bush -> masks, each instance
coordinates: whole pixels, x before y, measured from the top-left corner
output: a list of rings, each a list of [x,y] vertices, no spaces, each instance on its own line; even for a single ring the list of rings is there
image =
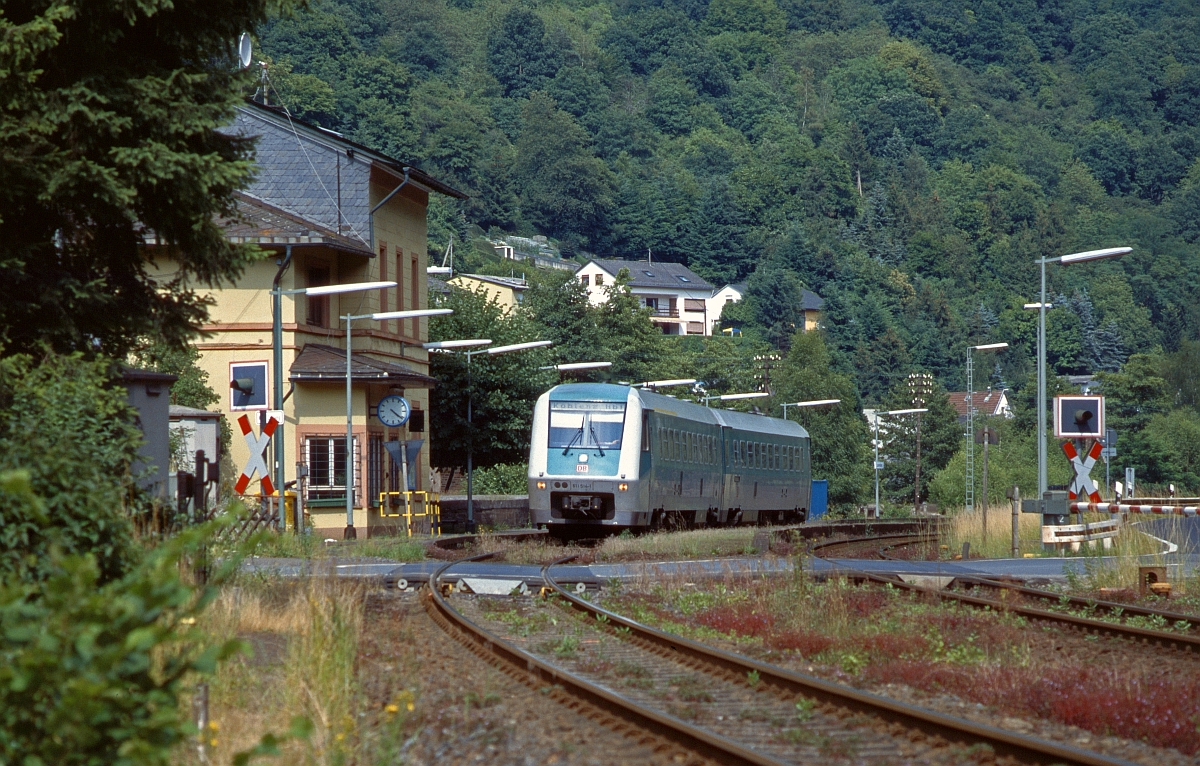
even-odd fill
[[[181,557],[202,545],[216,527],[214,523],[190,530],[155,549],[126,574],[105,584],[97,556],[86,554],[66,555],[55,545],[40,569],[42,577],[33,583],[11,575],[0,584],[0,629],[5,639],[0,646],[0,763],[54,764],[166,764],[191,727],[179,703],[191,674],[212,672],[217,662],[236,651],[236,641],[204,648],[199,632],[190,624],[216,593],[212,587],[195,591],[179,579]],[[0,476],[7,497],[22,498],[21,507],[34,515],[45,515],[48,506],[33,492],[25,473],[9,472]]]
[[[507,495],[525,495],[528,490],[528,464],[521,464],[499,464],[485,469],[475,470],[473,480],[473,493],[482,495],[486,494]]]
[[[128,509],[144,500],[130,471],[142,438],[127,402],[124,388],[116,384],[116,366],[104,361],[85,361],[79,356],[48,355],[36,363],[28,355],[0,359],[0,470],[25,479],[0,483],[0,563],[0,578],[33,582],[48,577],[52,547],[62,555],[93,554],[100,584],[122,577],[137,559]]]

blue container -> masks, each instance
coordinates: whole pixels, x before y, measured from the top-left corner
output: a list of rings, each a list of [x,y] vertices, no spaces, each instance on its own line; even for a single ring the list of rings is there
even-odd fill
[[[813,480],[811,483],[811,506],[807,519],[811,520],[819,518],[826,514],[828,507],[828,480]]]

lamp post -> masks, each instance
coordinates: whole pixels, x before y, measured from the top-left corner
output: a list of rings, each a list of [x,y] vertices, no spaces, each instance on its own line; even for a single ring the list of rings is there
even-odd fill
[[[463,352],[467,359],[468,381],[468,402],[467,415],[468,437],[467,468],[467,533],[475,533],[476,527],[473,510],[473,384],[471,360],[474,355],[486,353],[490,356],[553,345],[553,341],[534,341]],[[464,345],[481,345],[480,341],[458,341]],[[454,341],[449,341],[445,343],[454,343]]]
[[[359,315],[347,314],[340,317],[346,322],[346,438],[344,467],[346,473],[345,480],[345,505],[347,517],[347,524],[344,534],[344,539],[356,539],[353,514],[354,463],[352,417],[352,321],[360,319],[381,321],[427,317],[452,314],[452,309],[422,309],[402,311],[381,312]]]
[[[840,403],[841,399],[825,399],[823,400],[812,400],[790,403],[785,403],[781,405],[783,412],[782,418],[787,420],[787,407],[812,407],[833,405]]]
[[[721,401],[727,401],[749,399],[767,397],[771,395],[767,392],[753,392],[749,393],[744,393],[717,395],[705,396],[701,397],[707,407],[709,401],[715,399]]]
[[[974,511],[974,479],[975,475],[974,450],[973,361],[972,351],[985,351],[1000,350],[1008,347],[1009,343],[993,343],[971,346],[967,347],[967,390],[965,400],[967,412],[967,427],[965,453],[965,512],[970,513]],[[984,501],[984,507],[986,510],[987,501],[985,496]]]
[[[1046,445],[1046,364],[1046,309],[1048,308],[1046,290],[1046,264],[1056,262],[1066,265],[1081,262],[1122,256],[1131,252],[1132,247],[1117,247],[1077,253],[1051,258],[1045,258],[1034,261],[1041,266],[1041,299],[1038,305],[1039,313],[1038,344],[1038,403],[1037,407],[1038,427],[1037,431],[1038,445],[1038,476],[1039,498],[1048,490],[1048,479]]]
[[[280,289],[279,283],[292,258],[292,246],[288,245],[274,280],[271,292],[273,320],[272,332],[274,376],[273,381],[273,410],[282,411],[284,399],[283,392],[282,309],[282,296],[301,294],[314,297],[395,287],[397,283],[393,281],[383,281],[345,284],[284,290]],[[280,421],[273,436],[274,483],[280,493],[279,520],[281,530],[286,527],[284,494],[285,481],[284,468],[285,452],[284,423]],[[300,519],[296,519],[294,534],[300,534]]]
[[[874,439],[873,437],[874,455],[875,495],[875,514],[878,518],[880,511],[880,493],[879,472],[882,468],[882,464],[879,458],[879,449],[880,445],[878,435],[880,418],[884,417],[928,412],[928,408],[911,408],[898,410],[879,412],[874,413],[873,423]]]

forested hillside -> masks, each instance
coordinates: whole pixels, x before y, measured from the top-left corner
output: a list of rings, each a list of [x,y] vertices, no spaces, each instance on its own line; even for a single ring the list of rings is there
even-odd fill
[[[465,237],[468,226],[556,237],[565,253],[680,260],[714,283],[750,281],[749,319],[787,352],[789,328],[779,285],[811,288],[826,300],[825,328],[832,363],[852,378],[865,403],[880,402],[912,370],[931,371],[946,388],[962,390],[965,345],[1002,339],[1011,343],[990,378],[1022,389],[1033,369],[1034,315],[1020,307],[1038,296],[1035,258],[1117,245],[1136,248],[1122,260],[1051,268],[1050,358],[1058,374],[1119,371],[1131,354],[1148,354],[1160,379],[1170,381],[1200,330],[1195,294],[1200,268],[1200,5],[1186,0],[982,0],[967,5],[949,0],[545,0],[517,4],[492,0],[318,0],[305,11],[267,26],[261,35],[275,98],[297,115],[412,161],[472,195],[460,208],[437,199],[431,217],[431,249],[441,249],[452,230]],[[1156,411],[1194,402],[1163,388]]]

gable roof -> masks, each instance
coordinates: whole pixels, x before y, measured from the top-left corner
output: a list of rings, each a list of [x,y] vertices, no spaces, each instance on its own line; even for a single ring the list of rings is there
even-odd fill
[[[346,358],[345,349],[320,344],[308,343],[303,348],[289,369],[289,380],[300,382],[344,382],[346,375]],[[391,383],[410,388],[431,388],[437,384],[437,380],[399,364],[385,362],[351,351],[351,373],[353,382],[376,382]]]
[[[632,261],[613,259],[594,259],[589,263],[594,263],[606,272],[615,277],[621,268],[628,268],[630,273],[630,287],[653,287],[692,290],[712,290],[713,286],[682,264],[663,262]]]
[[[1007,404],[1007,397],[1004,391],[989,388],[982,391],[975,391],[973,395],[973,403],[976,413],[993,416],[1002,414]],[[959,418],[966,418],[968,414],[966,402],[966,392],[948,392],[949,401],[954,408]]]
[[[455,279],[460,278],[465,278],[487,283],[519,291],[528,289],[529,286],[524,279],[489,275],[473,274],[464,274],[456,275]]]

